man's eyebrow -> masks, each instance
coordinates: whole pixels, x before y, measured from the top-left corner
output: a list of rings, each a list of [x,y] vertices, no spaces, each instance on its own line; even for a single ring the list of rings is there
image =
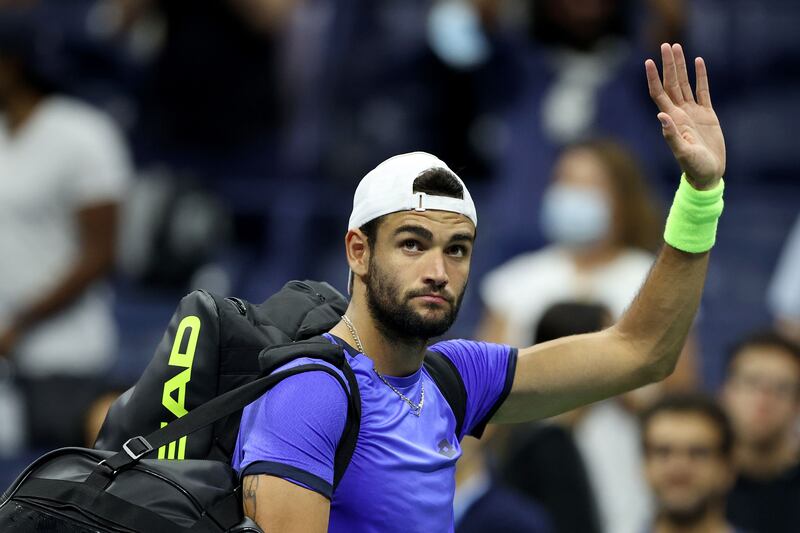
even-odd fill
[[[459,233],[454,235],[450,238],[450,242],[455,242],[464,241],[472,243],[475,238],[473,234],[467,233]]]
[[[433,233],[427,229],[421,226],[407,224],[396,228],[395,233],[396,235],[404,232],[408,232],[416,235],[421,238],[429,241],[433,240]],[[458,233],[449,238],[449,242],[467,242],[472,243],[474,240],[474,235],[470,233]]]
[[[395,235],[405,232],[409,232],[429,241],[433,239],[433,233],[427,229],[421,226],[407,224],[399,227],[395,231]]]

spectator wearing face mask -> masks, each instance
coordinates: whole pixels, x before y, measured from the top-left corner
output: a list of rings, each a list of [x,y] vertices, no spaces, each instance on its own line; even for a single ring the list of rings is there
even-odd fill
[[[636,162],[623,147],[609,140],[592,140],[572,145],[564,150],[554,165],[552,181],[545,193],[538,213],[543,232],[551,244],[542,249],[517,256],[487,275],[481,286],[481,294],[486,310],[477,335],[485,341],[516,344],[541,341],[530,337],[536,326],[555,304],[566,301],[597,304],[608,309],[612,323],[630,303],[648,273],[653,259],[652,252],[659,241],[661,228],[658,211]],[[575,429],[575,440],[584,459],[597,502],[602,530],[611,533],[638,533],[649,511],[645,483],[642,477],[636,413],[664,390],[691,390],[696,382],[694,341],[690,339],[676,371],[662,386],[644,388],[626,395],[623,401],[601,402],[585,411]]]
[[[653,252],[661,236],[658,211],[633,158],[620,146],[608,140],[596,140],[573,145],[565,149],[555,164],[552,181],[538,210],[540,224],[551,244],[545,248],[520,255],[488,274],[481,285],[481,296],[487,309],[478,334],[486,340],[524,346],[532,341],[531,333],[547,308],[560,301],[591,301],[606,306],[617,319],[641,286],[653,260]]]

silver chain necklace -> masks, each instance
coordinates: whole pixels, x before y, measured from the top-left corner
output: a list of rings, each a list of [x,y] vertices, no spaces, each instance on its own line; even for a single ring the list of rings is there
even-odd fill
[[[421,391],[419,405],[413,402],[389,382],[386,378],[373,368],[373,370],[380,380],[411,407],[411,411],[415,416],[419,417],[424,403],[425,394],[424,383],[421,383]],[[349,330],[358,350],[366,355],[361,341],[352,322],[346,315],[342,315],[343,320]]]

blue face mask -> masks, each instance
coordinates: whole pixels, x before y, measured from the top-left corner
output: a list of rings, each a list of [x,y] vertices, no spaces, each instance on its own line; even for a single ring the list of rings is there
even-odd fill
[[[430,47],[442,61],[455,68],[468,69],[479,65],[486,61],[490,53],[490,44],[482,29],[479,16],[471,5],[466,2],[448,0],[434,5],[431,10],[428,21],[428,39]]]
[[[607,234],[610,228],[611,216],[608,204],[602,194],[594,189],[555,184],[550,186],[546,191],[544,195],[540,214],[543,233],[551,242],[571,246],[583,246],[597,242]]]

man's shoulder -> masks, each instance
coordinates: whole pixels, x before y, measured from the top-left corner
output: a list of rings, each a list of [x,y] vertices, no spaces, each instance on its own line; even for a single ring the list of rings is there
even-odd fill
[[[320,358],[317,358],[311,355],[296,358],[274,369],[269,373],[273,375],[280,372],[287,371],[297,367],[309,365],[316,365],[326,367],[332,371],[346,382],[344,372],[331,363]],[[331,381],[335,383],[340,383],[330,372],[320,369],[314,369],[289,376],[283,380],[295,380],[304,376],[313,376],[313,379],[318,380],[325,376]]]
[[[442,340],[428,347],[429,350],[440,354],[446,356],[451,359],[460,356],[472,356],[480,354],[507,353],[510,349],[509,345],[491,343],[489,342],[466,339],[452,339]]]
[[[326,361],[310,356],[297,358],[273,370],[270,374],[274,375],[303,365],[319,365],[329,368],[333,373],[319,369],[305,371],[290,375],[282,379],[250,405],[259,408],[264,408],[269,404],[280,404],[285,407],[292,405],[297,405],[297,411],[303,411],[324,405],[330,408],[346,410],[349,390],[347,381],[342,371]]]

